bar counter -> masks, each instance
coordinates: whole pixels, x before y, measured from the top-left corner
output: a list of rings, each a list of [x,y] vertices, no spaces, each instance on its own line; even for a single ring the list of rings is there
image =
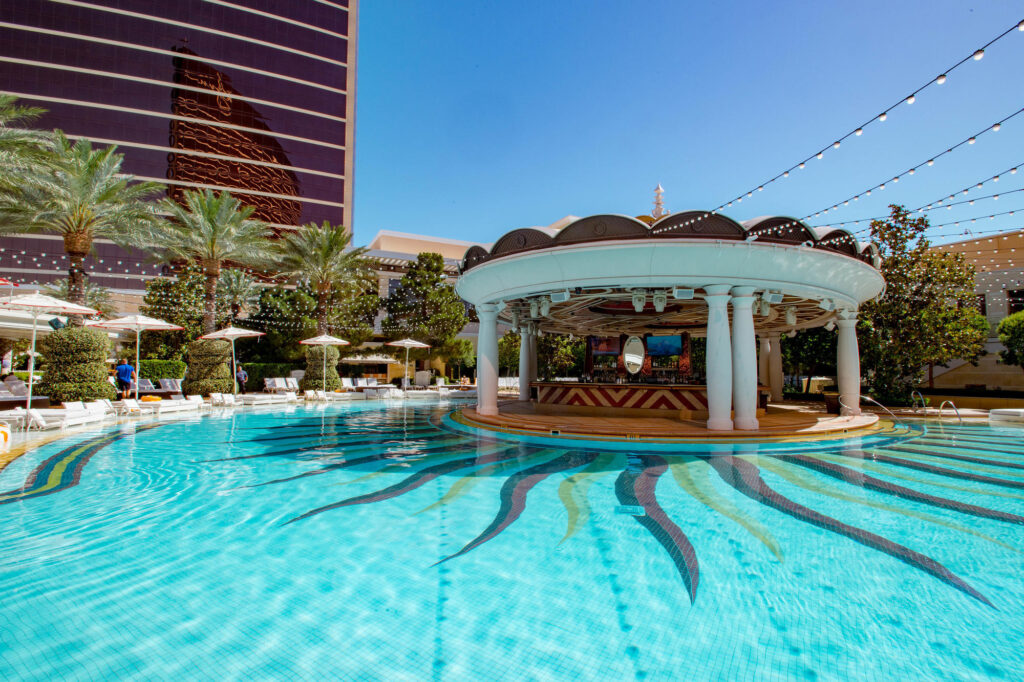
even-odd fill
[[[655,410],[677,412],[682,418],[691,419],[707,418],[708,406],[707,387],[703,385],[687,384],[638,384],[557,382],[531,382],[532,391],[538,408],[542,410],[544,406],[555,406],[580,408],[588,412],[604,414],[624,414]],[[767,387],[759,387],[759,407],[765,408]]]

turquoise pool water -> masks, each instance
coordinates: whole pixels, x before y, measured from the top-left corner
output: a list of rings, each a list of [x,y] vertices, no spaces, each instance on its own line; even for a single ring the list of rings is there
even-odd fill
[[[23,455],[0,473],[0,679],[538,679],[756,679],[859,680],[1024,678],[1024,442],[1021,430],[923,425],[900,437],[854,439],[814,450],[788,444],[680,448],[678,454],[498,441],[453,429],[442,419],[451,406],[343,405],[243,411],[153,425],[126,425],[70,436]]]

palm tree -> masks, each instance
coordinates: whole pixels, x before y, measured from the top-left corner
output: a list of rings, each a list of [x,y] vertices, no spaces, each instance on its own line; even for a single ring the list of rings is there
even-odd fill
[[[27,171],[19,189],[0,198],[0,222],[14,221],[24,231],[53,233],[62,236],[69,262],[67,295],[69,301],[84,305],[85,298],[83,262],[90,252],[95,238],[107,238],[126,246],[138,241],[137,236],[159,224],[160,220],[150,199],[165,188],[154,182],[132,182],[131,176],[124,176],[121,171],[123,155],[116,153],[116,146],[94,150],[89,140],[81,139],[74,144],[58,130],[52,146],[53,158],[51,167]],[[81,320],[72,319],[72,324],[81,324]]]
[[[84,300],[82,304],[99,311],[99,318],[109,318],[116,310],[109,289],[91,282],[87,276],[83,281]],[[64,300],[68,300],[69,293],[68,289],[69,279],[61,279],[44,288],[45,294]]]
[[[366,248],[349,248],[351,237],[345,227],[324,221],[322,225],[309,223],[286,235],[276,244],[277,259],[276,268],[280,274],[295,280],[307,281],[312,289],[316,298],[315,314],[319,334],[326,334],[328,330],[328,308],[332,294],[343,292],[354,294],[362,293],[373,281],[375,275],[371,264],[365,257]]]
[[[172,218],[148,235],[149,244],[163,251],[162,257],[168,260],[187,260],[196,262],[206,277],[203,325],[204,333],[210,333],[216,329],[217,289],[223,263],[228,261],[257,267],[269,264],[271,230],[264,222],[250,218],[255,208],[243,204],[227,192],[215,193],[208,189],[202,191],[188,190],[183,193],[183,205],[165,198],[159,206]]]
[[[16,97],[0,93],[0,170],[0,221],[0,232],[18,232],[27,229],[24,214],[13,209],[18,205],[18,195],[27,175],[43,172],[50,160],[52,133],[25,127],[46,111],[36,107],[25,107],[16,104]]]
[[[254,309],[258,304],[262,288],[254,278],[240,269],[227,269],[221,272],[217,287],[218,296],[221,303],[229,308],[231,325],[235,322],[241,313],[242,309]]]
[[[31,129],[24,126],[34,121],[46,111],[41,108],[16,105],[17,98],[11,95],[0,93],[0,167],[7,169],[17,168],[44,160],[53,134],[49,132]],[[9,180],[11,176],[3,175],[0,179]]]

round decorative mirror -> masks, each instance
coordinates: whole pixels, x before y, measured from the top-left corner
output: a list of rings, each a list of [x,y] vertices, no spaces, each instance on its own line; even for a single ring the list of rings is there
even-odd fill
[[[631,374],[637,374],[642,368],[645,355],[645,350],[643,342],[638,336],[632,336],[627,339],[623,349],[625,369]]]

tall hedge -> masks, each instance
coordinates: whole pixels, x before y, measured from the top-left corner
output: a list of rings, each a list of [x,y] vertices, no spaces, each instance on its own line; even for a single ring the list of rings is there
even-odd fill
[[[247,390],[251,392],[263,390],[265,378],[282,378],[290,376],[291,371],[301,369],[301,365],[294,363],[273,363],[239,362],[248,375]]]
[[[230,366],[231,346],[228,341],[198,339],[188,344],[186,353],[188,370],[182,384],[182,393],[191,394],[207,395],[212,392],[225,393],[233,393],[233,379]]]
[[[112,348],[110,341],[103,332],[85,327],[65,327],[46,336],[40,343],[40,348],[46,360],[44,375],[38,387],[38,393],[60,402],[115,398],[115,388],[108,380],[109,372],[107,360]]]
[[[139,376],[142,378],[154,380],[163,379],[179,379],[184,378],[187,366],[184,361],[178,360],[140,359]]]
[[[336,369],[340,355],[338,349],[333,346],[309,346],[306,350],[306,369],[304,377],[300,380],[299,385],[302,390],[319,390],[324,388],[323,373],[324,350],[327,354],[326,359],[327,375],[326,390],[331,391],[341,387],[341,380]]]

